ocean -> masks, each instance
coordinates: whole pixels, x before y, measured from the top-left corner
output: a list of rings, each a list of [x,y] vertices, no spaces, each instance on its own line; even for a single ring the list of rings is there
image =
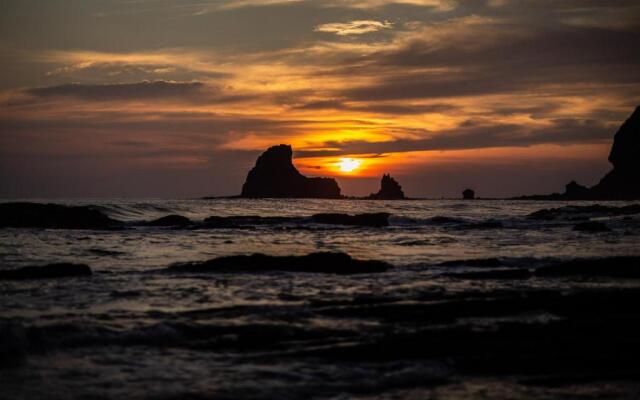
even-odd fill
[[[247,199],[173,200],[141,199],[25,200],[88,207],[125,224],[123,229],[77,229],[0,228],[0,270],[65,262],[87,264],[93,275],[53,279],[0,280],[0,398],[57,399],[80,398],[228,399],[393,398],[591,398],[608,395],[618,398],[638,398],[640,370],[636,365],[640,351],[640,266],[640,213],[631,202],[560,202],[489,200],[408,200],[404,201]],[[260,270],[209,269],[180,271],[169,267],[189,262],[195,265],[220,257],[261,253],[276,257],[303,256],[319,252],[341,252],[360,260],[378,260],[389,264],[387,270],[350,274],[271,268]],[[388,226],[370,226],[321,223],[310,216],[321,213],[359,214],[388,213]],[[148,221],[174,214],[190,218],[194,226],[149,226]],[[198,223],[211,216],[227,217],[228,225],[210,227]]]

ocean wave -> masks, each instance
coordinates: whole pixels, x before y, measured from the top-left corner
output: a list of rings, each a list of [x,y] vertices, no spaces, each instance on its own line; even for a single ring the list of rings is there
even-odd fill
[[[392,216],[389,221],[395,226],[416,226],[439,225],[451,225],[468,223],[470,221],[464,218],[445,216],[438,215],[433,217],[425,218],[415,218],[399,216]]]
[[[1,203],[0,208],[0,227],[58,229],[111,230],[130,229],[188,229],[192,230],[215,229],[251,229],[276,227],[286,229],[330,229],[391,228],[412,230],[431,227],[437,229],[465,231],[470,230],[523,229],[547,229],[554,226],[563,227],[576,221],[587,221],[598,216],[628,216],[640,213],[640,204],[621,207],[599,206],[568,206],[555,209],[540,210],[523,217],[498,218],[487,215],[487,219],[445,215],[435,215],[424,218],[396,215],[384,212],[364,213],[318,213],[305,216],[285,216],[237,215],[224,216],[212,215],[200,220],[192,219],[179,214],[165,214],[169,208],[145,203],[140,204],[67,206],[54,204],[26,203]],[[591,232],[612,230],[610,226],[596,225],[599,220],[589,225],[582,224],[574,226],[576,231]],[[621,225],[632,225],[632,221],[620,221]],[[155,215],[154,219],[139,219]],[[158,213],[164,214],[158,217]]]
[[[640,204],[635,204],[619,207],[594,204],[596,205],[582,206],[573,205],[556,208],[538,210],[528,215],[528,218],[536,220],[553,220],[562,219],[571,221],[582,220],[586,220],[597,217],[610,216],[625,216],[629,215],[640,214]]]
[[[506,279],[511,275],[516,279],[530,276],[549,278],[572,277],[601,277],[629,279],[640,279],[640,256],[612,256],[608,257],[566,258],[562,259],[549,257],[538,258],[530,257],[477,258],[453,260],[437,263],[426,263],[408,264],[405,268],[422,269],[430,269],[442,272],[442,276],[455,277],[470,279],[490,279],[492,275],[499,279]],[[531,276],[523,271],[532,271]]]

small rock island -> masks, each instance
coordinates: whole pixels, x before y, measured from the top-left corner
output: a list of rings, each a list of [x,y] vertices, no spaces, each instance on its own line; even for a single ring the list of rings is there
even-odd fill
[[[373,193],[368,196],[367,199],[378,200],[397,200],[406,199],[406,198],[399,183],[393,178],[388,174],[384,174],[381,180],[381,188],[377,193]]]
[[[254,167],[250,170],[243,186],[240,197],[255,198],[318,198],[335,199],[342,198],[341,191],[336,181],[331,178],[308,178],[301,174],[292,163],[292,148],[288,145],[282,145],[272,146],[259,156]]]
[[[475,198],[475,191],[471,189],[465,189],[462,193],[464,201],[465,200],[474,200]]]
[[[335,179],[318,177],[311,178],[303,175],[293,166],[292,157],[293,151],[290,145],[280,144],[269,148],[259,156],[254,167],[249,172],[239,197],[246,198],[305,198],[328,199],[342,199],[346,197],[341,194],[341,190]],[[399,183],[388,174],[384,174],[381,181],[381,187],[379,191],[366,197],[352,199],[390,200],[406,199]]]

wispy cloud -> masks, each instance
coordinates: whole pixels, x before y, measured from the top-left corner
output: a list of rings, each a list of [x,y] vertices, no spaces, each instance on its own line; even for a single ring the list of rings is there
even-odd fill
[[[327,23],[316,26],[315,31],[335,34],[339,36],[358,35],[374,32],[386,29],[390,29],[393,27],[393,23],[387,21],[363,20],[355,20],[345,23]]]
[[[81,84],[68,84],[55,86],[34,88],[28,90],[27,93],[40,97],[73,97],[84,100],[118,100],[178,97],[188,95],[192,95],[203,89],[204,85],[202,82],[182,82],[160,81],[144,81],[136,83],[124,83],[93,85]]]
[[[329,157],[395,154],[390,158],[380,157],[379,165],[395,167],[419,152],[432,152],[414,159],[411,173],[423,173],[436,155],[466,151],[464,162],[455,166],[470,174],[473,162],[494,148],[510,149],[504,153],[532,154],[540,160],[545,154],[526,153],[534,146],[560,146],[562,158],[574,157],[578,146],[592,146],[603,154],[582,153],[606,167],[608,141],[640,97],[640,30],[637,1],[549,0],[543,2],[500,0],[186,0],[168,8],[160,0],[146,0],[124,5],[119,2],[87,6],[90,10],[107,12],[101,19],[67,12],[46,20],[49,36],[24,33],[22,17],[34,11],[16,0],[0,18],[10,42],[0,46],[0,168],[4,159],[20,160],[3,170],[19,171],[24,165],[43,170],[46,159],[64,160],[76,170],[78,156],[103,161],[110,171],[122,162],[148,166],[151,176],[158,165],[194,165],[214,153],[228,163],[251,151],[240,170],[244,173],[255,153],[274,143],[290,143],[310,163],[310,156]],[[207,164],[209,180],[211,170],[218,170],[232,183],[227,167],[214,169]],[[44,2],[33,19],[55,8]],[[226,183],[220,194],[234,193]],[[139,24],[149,27],[140,33]]]
[[[315,0],[228,0],[221,2],[209,3],[204,9],[214,10],[217,9],[233,9],[247,7],[259,7],[303,3],[322,3],[321,6],[326,7],[339,7],[360,9],[373,8],[378,8],[396,4],[413,5],[413,6],[426,7],[442,11],[449,11],[455,8],[457,0],[328,0],[320,2]]]

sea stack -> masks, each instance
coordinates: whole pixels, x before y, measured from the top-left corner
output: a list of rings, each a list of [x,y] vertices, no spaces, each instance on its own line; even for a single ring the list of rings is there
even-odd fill
[[[614,136],[614,140],[608,160],[614,165],[613,170],[603,177],[599,183],[591,189],[592,197],[599,199],[615,199],[624,200],[636,199],[640,198],[640,106],[638,106],[632,115],[627,119]]]
[[[631,200],[640,199],[640,106],[638,106],[633,113],[622,125],[615,135],[608,160],[613,164],[614,169],[604,176],[597,185],[589,188],[572,181],[566,185],[564,194],[557,193],[545,195],[522,196],[517,199],[534,200]]]
[[[388,174],[384,174],[381,180],[381,187],[379,191],[368,196],[368,199],[381,200],[393,200],[406,199],[406,198],[399,183],[393,178]]]
[[[463,199],[467,200],[471,200],[475,199],[475,192],[471,189],[467,189],[462,192],[463,198]]]
[[[301,174],[292,163],[292,148],[288,145],[280,145],[271,147],[259,156],[254,167],[249,171],[240,196],[250,198],[327,198],[332,199],[341,198],[341,191],[336,181],[331,178],[308,178]]]

